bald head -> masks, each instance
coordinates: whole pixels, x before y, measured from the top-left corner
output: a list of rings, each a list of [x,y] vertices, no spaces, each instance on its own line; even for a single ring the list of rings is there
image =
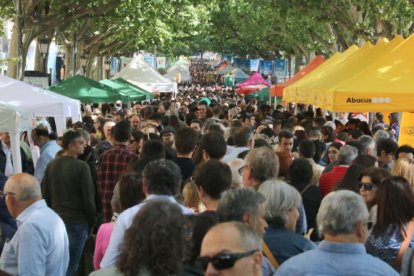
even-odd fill
[[[4,194],[10,193],[14,194],[15,199],[21,202],[32,200],[36,200],[41,199],[41,190],[40,185],[36,179],[36,178],[29,174],[25,173],[21,173],[13,176],[8,179],[4,187]]]

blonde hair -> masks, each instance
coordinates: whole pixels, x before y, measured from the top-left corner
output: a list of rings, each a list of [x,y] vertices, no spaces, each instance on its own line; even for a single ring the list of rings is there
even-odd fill
[[[404,178],[408,181],[410,185],[414,192],[414,165],[413,161],[410,160],[405,158],[398,158],[395,163],[390,173],[391,175],[396,176],[400,176]]]

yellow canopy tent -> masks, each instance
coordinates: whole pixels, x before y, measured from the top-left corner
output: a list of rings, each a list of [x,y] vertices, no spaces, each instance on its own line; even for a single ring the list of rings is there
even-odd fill
[[[380,111],[387,112],[393,112],[414,111],[414,35],[411,36],[386,53],[381,56],[365,68],[361,73],[354,76],[339,84],[328,92],[332,95],[333,107],[334,111],[344,112],[351,111],[376,112]]]
[[[288,102],[294,102],[308,104],[316,104],[311,101],[315,98],[308,94],[309,91],[304,90],[299,88],[306,87],[312,83],[319,80],[324,78],[325,75],[329,74],[330,70],[338,66],[351,55],[359,49],[357,46],[353,45],[343,53],[336,53],[322,64],[314,70],[304,77],[293,84],[284,89],[283,101]]]

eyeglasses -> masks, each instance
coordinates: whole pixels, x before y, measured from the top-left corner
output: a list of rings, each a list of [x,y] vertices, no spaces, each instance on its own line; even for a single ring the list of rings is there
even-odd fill
[[[223,270],[231,268],[235,265],[235,262],[242,258],[249,256],[250,256],[259,250],[256,249],[255,250],[251,250],[246,252],[238,253],[220,253],[212,257],[206,256],[202,256],[197,259],[201,264],[204,272],[205,271],[206,271],[209,263],[211,262],[213,266],[216,270]]]
[[[242,176],[243,175],[243,171],[246,169],[247,165],[243,166],[242,167],[238,169],[238,173]]]
[[[371,183],[364,183],[360,182],[359,185],[360,190],[362,188],[364,188],[364,190],[369,191],[371,191],[374,187],[375,189],[376,185]]]
[[[0,191],[0,198],[4,200],[5,200],[6,196],[8,195],[15,196],[16,194],[12,192],[4,192]]]

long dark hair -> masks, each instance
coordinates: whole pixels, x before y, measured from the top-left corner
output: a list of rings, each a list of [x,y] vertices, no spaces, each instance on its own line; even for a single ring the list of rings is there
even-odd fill
[[[393,233],[397,229],[405,234],[404,225],[414,217],[414,193],[408,182],[405,178],[397,176],[391,176],[383,180],[379,186],[376,195],[378,207],[377,216],[377,222],[374,226],[372,232],[374,236],[379,236],[387,233],[390,226]]]
[[[186,220],[180,208],[175,204],[162,201],[153,201],[144,205],[134,218],[131,226],[126,230],[124,242],[121,246],[121,250],[117,260],[116,266],[118,270],[127,276],[135,276],[142,272],[147,271],[151,275],[179,275],[181,271],[184,254],[184,244]]]

